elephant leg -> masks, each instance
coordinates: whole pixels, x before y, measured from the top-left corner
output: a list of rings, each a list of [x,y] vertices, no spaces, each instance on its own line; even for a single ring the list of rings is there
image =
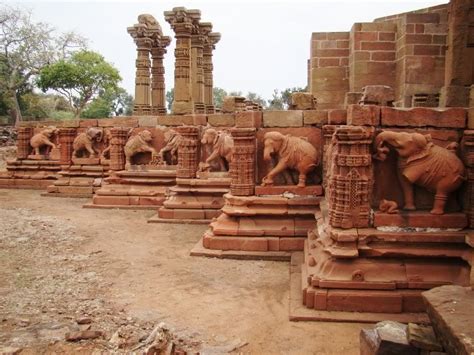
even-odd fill
[[[430,212],[431,214],[440,215],[444,214],[444,209],[448,196],[447,194],[443,192],[437,191],[434,198],[434,202],[432,210]]]
[[[306,185],[306,173],[304,173],[300,172],[299,175],[298,187],[305,187]]]
[[[263,186],[269,185],[273,185],[273,177],[285,170],[287,166],[285,161],[281,160],[282,161],[279,161],[277,165],[263,178],[262,183]]]
[[[416,208],[414,200],[414,195],[413,184],[404,176],[399,172],[398,174],[399,180],[400,183],[403,191],[404,197],[404,205],[403,209],[406,210],[416,210]]]
[[[86,148],[86,149],[89,153],[89,158],[94,158],[96,154],[94,150],[91,145],[87,145]]]
[[[37,147],[35,149],[35,155],[40,155],[40,149],[41,148]]]

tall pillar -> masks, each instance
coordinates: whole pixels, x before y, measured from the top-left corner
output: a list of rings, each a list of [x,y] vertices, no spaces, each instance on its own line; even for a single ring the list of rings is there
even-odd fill
[[[59,131],[58,137],[60,148],[60,156],[59,163],[62,165],[67,165],[71,164],[72,157],[73,151],[73,143],[77,133],[77,130],[74,128],[60,128]]]
[[[171,43],[171,38],[167,36],[157,36],[151,49],[152,64],[151,75],[152,73],[151,94],[151,113],[154,115],[163,115],[167,113],[166,106],[165,75],[165,69],[163,63],[164,55],[166,52],[166,47]]]
[[[463,151],[463,159],[466,167],[467,175],[466,191],[465,196],[465,201],[463,201],[465,206],[465,211],[468,215],[469,223],[469,228],[474,228],[474,130],[465,130],[462,142],[463,142],[462,153]]]
[[[205,41],[203,51],[203,59],[204,81],[204,103],[206,107],[206,113],[210,114],[215,113],[215,108],[213,98],[213,63],[212,61],[213,51],[215,48],[215,44],[218,43],[221,37],[220,33],[215,32],[211,32],[205,37]]]
[[[180,126],[175,128],[182,137],[178,150],[178,155],[177,178],[193,178],[196,176],[196,172],[198,168],[199,160],[199,131],[198,127],[192,126]]]
[[[459,106],[464,107],[468,106],[469,94],[469,87],[473,82],[473,73],[474,69],[471,64],[474,60],[474,55],[470,49],[474,44],[474,38],[470,38],[470,27],[474,26],[474,0],[451,0],[448,6],[448,29],[447,48],[445,62],[445,86],[441,89],[440,106],[451,107],[455,107]]]
[[[183,7],[175,7],[173,10],[164,12],[166,21],[169,22],[175,34],[176,39],[175,60],[175,67],[174,100],[172,106],[172,110],[173,114],[188,114],[193,113],[194,105],[192,98],[191,63],[191,39],[193,28],[199,21],[200,17],[200,10],[188,10]]]
[[[363,228],[369,226],[370,211],[370,199],[373,181],[373,172],[370,147],[372,143],[373,128],[366,128],[359,126],[340,126],[335,131],[329,151],[330,158],[327,174],[328,179],[327,192],[329,223],[332,227],[345,228]]]
[[[110,146],[111,146],[110,151],[110,169],[117,171],[124,170],[125,166],[125,160],[124,147],[127,141],[128,134],[130,129],[125,128],[115,127],[110,130],[111,135]]]
[[[234,143],[232,158],[230,165],[231,185],[231,194],[235,196],[249,196],[254,195],[255,187],[255,167],[256,145],[256,132],[255,128],[233,128],[231,133]]]
[[[212,25],[209,23],[198,23],[193,27],[193,31],[191,39],[191,69],[192,91],[192,96],[194,104],[194,113],[205,113],[204,94],[204,82],[203,59],[204,34]]]
[[[17,131],[18,132],[17,139],[17,159],[26,159],[30,153],[31,151],[30,140],[32,137],[34,133],[34,129],[31,127],[19,127]]]

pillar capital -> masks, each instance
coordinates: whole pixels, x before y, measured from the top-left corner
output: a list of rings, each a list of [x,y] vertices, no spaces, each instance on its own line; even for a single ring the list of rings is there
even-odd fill
[[[177,37],[187,37],[191,36],[193,30],[195,25],[199,22],[201,15],[200,11],[196,9],[187,9],[184,7],[176,7],[169,11],[164,12],[165,19],[171,26]]]

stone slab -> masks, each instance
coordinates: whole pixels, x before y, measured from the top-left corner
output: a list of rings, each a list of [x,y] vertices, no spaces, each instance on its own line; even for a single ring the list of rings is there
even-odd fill
[[[263,112],[263,127],[299,127],[303,126],[303,111],[297,110],[293,110],[291,111],[267,111]]]
[[[175,219],[161,218],[158,216],[154,216],[147,220],[147,223],[160,223],[181,224],[208,224],[212,221],[209,219]]]
[[[425,302],[427,307],[427,311],[438,339],[441,343],[447,353],[464,355],[465,354],[474,354],[474,289],[457,286],[441,286],[422,293]]]
[[[462,213],[449,213],[442,215],[435,215],[422,211],[416,211],[414,212],[401,212],[396,214],[392,214],[377,212],[374,215],[374,227],[390,226],[397,227],[407,227],[430,228],[459,228],[461,229],[467,227],[468,221],[466,214]]]
[[[221,250],[208,249],[203,246],[203,237],[199,240],[191,250],[190,254],[191,256],[208,257],[224,259],[252,260],[260,260],[283,261],[290,261],[292,252],[272,251],[267,251],[263,252],[257,251],[226,250],[225,251]]]
[[[381,122],[382,126],[411,127],[424,127],[428,126],[442,128],[466,128],[467,110],[463,108],[448,108],[444,109],[426,108],[419,107],[406,109],[387,107],[381,107]]]
[[[303,305],[301,265],[303,264],[303,252],[292,252],[290,267],[290,296],[289,321],[317,321],[340,322],[348,322],[371,323],[387,320],[391,320],[406,323],[410,322],[419,323],[429,323],[429,319],[425,313],[382,313],[327,311],[316,310],[307,308]]]
[[[157,206],[147,205],[98,205],[91,203],[87,203],[82,206],[83,208],[96,209],[117,209],[136,210],[156,210]]]
[[[283,185],[279,186],[255,186],[255,195],[259,196],[266,195],[280,195],[286,192],[301,196],[311,195],[314,196],[314,195],[321,196],[323,193],[323,189],[321,185],[315,185],[303,187],[299,187],[295,185]]]

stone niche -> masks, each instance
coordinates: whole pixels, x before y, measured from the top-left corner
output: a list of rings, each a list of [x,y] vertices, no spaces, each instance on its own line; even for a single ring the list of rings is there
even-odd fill
[[[262,128],[257,131],[256,136],[257,141],[256,164],[257,177],[256,178],[257,185],[260,185],[264,176],[271,170],[273,162],[264,160],[264,142],[263,138],[266,132],[279,132],[283,134],[289,134],[296,137],[302,137],[305,139],[315,147],[316,147],[319,153],[321,162],[322,156],[322,133],[321,129],[312,127],[295,127],[293,128]],[[290,170],[283,174],[283,173],[276,176],[274,185],[277,186],[284,185],[282,186],[295,185],[298,183],[298,173],[294,170]],[[307,186],[321,184],[322,180],[321,176],[322,172],[322,164],[320,164],[307,175]]]

